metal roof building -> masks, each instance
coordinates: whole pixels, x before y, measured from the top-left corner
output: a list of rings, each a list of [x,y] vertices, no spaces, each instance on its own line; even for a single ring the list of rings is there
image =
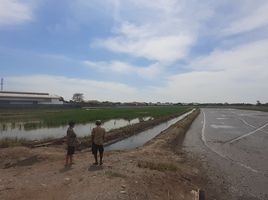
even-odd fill
[[[47,93],[26,92],[18,92],[4,91],[0,91],[0,104],[11,105],[19,104],[22,105],[29,105],[48,104],[52,104],[50,105],[57,104],[63,104],[63,101],[60,101],[60,97],[55,95],[51,95]]]

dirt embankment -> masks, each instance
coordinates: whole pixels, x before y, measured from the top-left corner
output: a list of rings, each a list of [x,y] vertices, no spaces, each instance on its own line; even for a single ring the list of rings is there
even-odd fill
[[[34,199],[77,199],[81,200],[86,199],[112,200],[125,199],[142,200],[149,199],[158,200],[175,199],[190,200],[194,199],[194,194],[190,191],[199,189],[205,182],[200,173],[198,167],[192,166],[191,163],[182,152],[179,147],[187,129],[198,114],[197,110],[183,120],[175,124],[144,146],[135,150],[125,151],[117,151],[105,152],[103,166],[96,166],[92,165],[93,159],[91,152],[80,152],[75,154],[75,164],[68,168],[64,167],[65,150],[61,148],[51,147],[44,147],[31,149],[24,147],[19,147],[2,149],[0,153],[0,199],[25,199],[29,200]]]

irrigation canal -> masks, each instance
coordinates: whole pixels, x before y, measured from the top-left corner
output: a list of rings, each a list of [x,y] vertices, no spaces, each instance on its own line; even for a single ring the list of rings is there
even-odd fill
[[[129,137],[123,140],[121,140],[115,143],[110,145],[105,148],[106,151],[115,150],[126,150],[136,148],[141,146],[147,142],[155,137],[163,131],[170,127],[172,125],[181,120],[194,111],[192,109],[192,111],[185,113],[184,114],[180,116],[163,123],[160,124],[152,128],[139,133],[139,134]]]
[[[7,138],[13,138],[32,140],[40,140],[45,139],[60,138],[65,136],[68,125],[56,127],[42,127],[42,126],[40,122],[36,122],[37,126],[38,127],[29,128],[31,129],[25,127],[25,123],[19,122],[15,122],[17,123],[0,123],[0,139]],[[131,120],[119,119],[112,119],[108,121],[105,121],[102,126],[108,131],[126,126],[139,123],[141,121],[145,121],[153,119],[152,117],[145,117],[143,118],[136,118]],[[92,123],[80,124],[76,124],[76,125],[74,129],[79,138],[80,137],[88,136],[90,135],[92,130],[95,126],[95,122],[90,122]]]

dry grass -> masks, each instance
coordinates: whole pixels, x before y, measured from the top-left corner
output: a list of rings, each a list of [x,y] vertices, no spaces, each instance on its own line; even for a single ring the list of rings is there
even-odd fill
[[[105,173],[108,177],[113,178],[125,178],[127,177],[123,174],[113,171],[109,171],[111,170],[105,172]]]
[[[148,161],[138,161],[138,164],[137,164],[139,168],[147,168],[151,170],[155,170],[163,172],[166,171],[177,171],[177,169],[178,169],[176,165],[171,163],[159,163]]]

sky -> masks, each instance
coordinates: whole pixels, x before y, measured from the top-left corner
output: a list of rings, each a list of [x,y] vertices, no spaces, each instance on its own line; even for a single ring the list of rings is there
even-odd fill
[[[58,95],[70,100],[74,93],[83,93],[85,100],[114,101],[127,102],[135,101],[144,102],[155,102],[244,103],[254,103],[258,100],[262,103],[268,102],[268,0],[223,0],[219,1],[209,0],[63,0],[0,0],[0,77],[4,78],[4,90],[11,91],[45,92]]]

